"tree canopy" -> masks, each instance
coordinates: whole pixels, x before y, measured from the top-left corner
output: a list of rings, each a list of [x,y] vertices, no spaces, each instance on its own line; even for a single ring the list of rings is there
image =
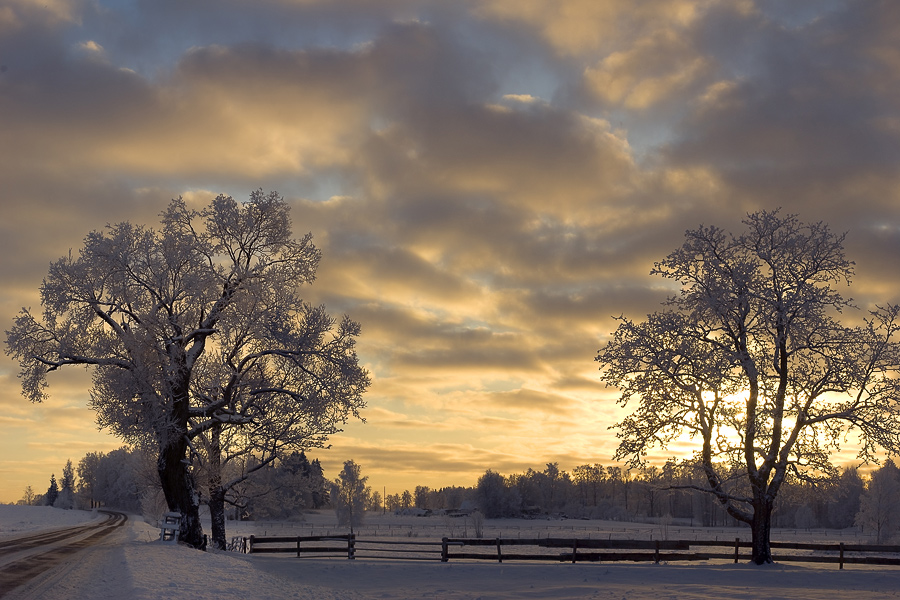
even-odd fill
[[[42,316],[23,308],[7,335],[7,353],[20,360],[23,393],[34,402],[45,398],[48,372],[75,364],[93,367],[91,402],[100,425],[126,440],[156,448],[161,485],[170,509],[183,513],[181,539],[197,548],[203,544],[195,482],[190,463],[199,456],[196,440],[228,428],[231,442],[250,452],[267,452],[269,456],[322,444],[350,415],[357,416],[370,378],[359,364],[354,348],[360,325],[346,317],[337,322],[321,307],[310,306],[299,296],[302,285],[313,283],[320,256],[309,234],[294,240],[287,203],[277,194],[257,190],[245,204],[221,194],[202,210],[192,210],[182,198],[173,200],[162,214],[160,230],[124,222],[88,234],[77,257],[71,253],[52,264],[41,288]]]
[[[803,223],[794,215],[763,211],[747,215],[745,231],[738,236],[710,226],[687,231],[683,245],[653,267],[652,273],[681,283],[681,293],[666,300],[666,309],[651,314],[638,323],[622,316],[614,335],[597,356],[605,383],[621,389],[620,404],[635,408],[617,427],[620,444],[615,457],[641,466],[649,452],[685,436],[698,442],[697,455],[709,490],[732,516],[753,528],[753,561],[770,563],[769,533],[773,503],[789,472],[807,480],[835,474],[829,458],[851,431],[861,438],[860,457],[873,460],[879,447],[893,453],[900,450],[900,347],[896,341],[900,306],[874,306],[855,324],[843,325],[838,318],[855,307],[835,289],[852,281],[853,265],[844,255],[844,235],[834,235],[824,223]],[[735,488],[725,483],[736,468],[744,473],[746,486]]]

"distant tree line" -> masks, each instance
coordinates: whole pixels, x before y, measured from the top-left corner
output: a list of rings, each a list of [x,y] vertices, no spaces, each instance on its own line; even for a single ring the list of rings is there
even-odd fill
[[[472,488],[454,486],[435,489],[425,486],[385,496],[383,504],[379,506],[377,493],[371,493],[368,510],[379,509],[390,512],[421,514],[465,508],[478,509],[486,518],[585,518],[610,520],[667,522],[699,527],[745,526],[725,512],[713,496],[703,490],[703,469],[695,463],[670,461],[659,467],[651,465],[637,471],[596,464],[577,465],[570,473],[560,469],[557,463],[548,463],[542,471],[530,470],[505,476],[489,468]],[[844,528],[858,526],[884,542],[900,536],[900,470],[889,459],[883,466],[863,477],[855,466],[835,470],[830,477],[807,480],[794,476],[788,477],[773,513],[773,526],[784,528]],[[728,479],[732,491],[739,492],[746,481],[737,469]]]
[[[139,513],[142,509],[142,501],[152,486],[153,468],[146,454],[123,447],[108,453],[92,452],[85,455],[75,467],[70,459],[61,471],[63,475],[58,481],[55,474],[51,474],[49,486],[45,494],[36,493],[30,485],[26,487],[22,498],[17,503],[21,505],[52,506],[65,509],[90,509],[100,507],[108,507]]]
[[[506,476],[488,469],[472,488],[452,487],[437,489],[417,485],[414,493],[407,492],[386,496],[386,509],[397,512],[409,508],[430,510],[457,509],[467,501],[487,518],[523,517],[528,518],[584,518],[626,521],[646,521],[667,522],[699,527],[736,526],[745,525],[727,514],[711,495],[701,490],[703,473],[697,465],[670,461],[660,467],[649,466],[639,470],[627,470],[620,467],[589,464],[577,466],[570,473],[559,469],[558,463],[548,463],[543,471],[530,470]],[[773,526],[783,528],[847,528],[855,525],[875,535],[881,543],[900,537],[900,470],[889,459],[883,466],[862,477],[855,466],[837,470],[830,479],[811,481],[789,476],[773,512]],[[730,481],[736,492],[745,481],[735,472]]]
[[[128,447],[122,447],[109,453],[91,452],[85,455],[74,468],[70,459],[63,468],[60,480],[52,473],[46,493],[36,493],[31,485],[27,486],[18,505],[45,505],[68,509],[114,508],[144,515],[151,520],[158,519],[167,507],[156,473],[156,459],[151,453]],[[252,456],[247,465],[229,464],[226,474],[238,478],[242,469],[258,470],[258,474],[229,490],[226,501],[231,519],[288,519],[299,516],[305,510],[329,507],[329,485],[318,459],[309,461],[304,452],[293,452],[283,460],[270,462],[259,470]],[[200,461],[193,466],[197,473],[201,502],[209,498],[208,475]]]
[[[475,503],[487,518],[558,516],[626,521],[641,520],[674,520],[691,526],[736,526],[741,524],[721,509],[714,497],[702,490],[702,471],[695,464],[670,461],[661,467],[649,466],[639,470],[625,470],[620,467],[591,464],[576,466],[571,473],[561,471],[556,463],[549,463],[543,471],[528,470],[524,473],[505,476],[490,470],[480,477],[474,489]],[[866,488],[866,482],[853,467],[848,467],[826,482],[808,482],[790,477],[773,513],[773,524],[777,527],[817,527],[844,528],[852,526]],[[735,473],[730,482],[736,491],[743,482]],[[883,469],[891,467],[894,463],[887,463]]]
[[[740,526],[740,522],[728,515],[710,495],[697,488],[703,473],[695,464],[674,462],[633,470],[597,464],[580,465],[568,472],[560,469],[557,463],[548,463],[542,471],[530,470],[505,476],[489,468],[472,487],[452,486],[437,488],[422,486],[383,497],[371,489],[357,464],[348,460],[336,480],[328,480],[318,459],[310,461],[303,452],[294,452],[283,460],[266,465],[257,476],[234,488],[228,496],[229,518],[237,520],[300,520],[305,511],[334,508],[342,525],[360,525],[365,512],[383,511],[399,513],[409,510],[415,514],[477,508],[486,518],[585,518],[624,521],[650,521],[701,527]],[[845,528],[857,526],[883,543],[900,540],[900,469],[890,460],[864,477],[855,467],[844,468],[826,481],[805,481],[795,477],[787,481],[773,512],[773,526],[783,528]],[[74,468],[71,460],[62,468],[59,480],[52,473],[47,491],[41,495],[27,485],[18,504],[87,509],[98,507],[116,508],[156,518],[167,509],[155,475],[154,457],[139,450],[123,447],[108,453],[88,452]],[[199,475],[201,499],[206,492],[203,474]],[[744,480],[735,475],[732,485],[739,486]]]
[[[329,483],[325,478],[324,471],[317,459],[309,461],[304,452],[294,452],[283,460],[273,462],[261,469],[255,477],[232,489],[225,500],[230,507],[229,515],[234,519],[255,520],[282,520],[300,517],[305,510],[326,508],[330,506],[329,491]]]

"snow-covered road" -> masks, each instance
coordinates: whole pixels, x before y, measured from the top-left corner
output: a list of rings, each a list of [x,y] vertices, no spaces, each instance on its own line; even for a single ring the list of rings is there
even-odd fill
[[[0,541],[0,599],[13,589],[30,583],[34,580],[39,581],[45,579],[44,575],[54,572],[55,568],[85,549],[100,544],[104,538],[113,533],[127,521],[127,516],[123,513],[114,513],[106,512],[103,519],[62,529],[49,529]]]

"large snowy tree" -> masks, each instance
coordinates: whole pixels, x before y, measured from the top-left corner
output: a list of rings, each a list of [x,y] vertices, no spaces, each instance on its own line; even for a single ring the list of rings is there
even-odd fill
[[[369,378],[358,364],[353,344],[359,326],[345,317],[336,328],[323,309],[311,308],[299,300],[298,287],[313,282],[320,255],[309,234],[298,240],[292,237],[288,206],[278,194],[258,191],[244,204],[220,195],[201,211],[191,210],[181,198],[169,203],[158,230],[123,222],[89,234],[78,256],[69,255],[52,264],[41,288],[43,313],[39,318],[24,308],[7,334],[7,352],[20,360],[23,394],[34,402],[44,399],[48,372],[74,364],[95,368],[91,399],[100,425],[131,442],[151,445],[157,451],[157,470],[169,509],[182,512],[181,540],[198,548],[204,541],[198,514],[199,499],[190,463],[197,455],[196,440],[220,428],[241,428],[253,447],[296,447],[305,431],[312,446],[321,442],[349,413],[356,414]]]
[[[770,539],[771,517],[775,499],[789,472],[806,479],[834,474],[829,458],[850,431],[860,436],[862,458],[873,458],[878,446],[892,452],[900,451],[900,350],[896,341],[899,307],[871,307],[867,317],[848,327],[837,319],[853,305],[834,288],[850,282],[853,264],[844,257],[843,236],[834,235],[823,223],[802,223],[795,216],[765,211],[747,215],[745,232],[736,236],[712,226],[688,231],[684,245],[655,266],[652,272],[681,283],[681,294],[668,299],[667,308],[638,323],[623,317],[612,338],[597,355],[606,383],[621,390],[620,404],[636,403],[633,413],[618,424],[620,444],[615,457],[641,466],[650,450],[689,437],[698,443],[697,458],[705,476],[705,490],[714,495],[730,515],[752,527],[752,560],[757,563],[771,562]],[[727,480],[736,467],[745,475],[744,487],[731,486]]]
[[[194,412],[189,437],[197,439],[197,457],[206,476],[213,544],[222,550],[225,545],[225,501],[230,490],[277,459],[298,451],[325,446],[329,436],[337,432],[350,414],[358,416],[363,394],[369,382],[368,375],[358,363],[354,348],[359,326],[347,317],[337,324],[321,306],[315,307],[305,303],[294,288],[288,286],[265,289],[243,298],[238,305],[235,318],[224,320],[220,327],[215,350],[207,352],[194,367],[193,395],[204,410]],[[240,465],[240,469],[225,469],[230,465]]]

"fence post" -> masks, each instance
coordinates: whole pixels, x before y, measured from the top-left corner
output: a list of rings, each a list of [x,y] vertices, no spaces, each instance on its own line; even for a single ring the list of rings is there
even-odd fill
[[[355,560],[355,534],[348,534],[348,560]]]
[[[499,536],[497,539],[496,537],[496,542],[498,561],[500,563],[502,563],[502,559],[501,542]]]
[[[576,564],[577,555],[577,551],[578,541],[576,537],[573,542],[573,551],[572,564]]]
[[[249,544],[248,553],[252,553],[253,551],[254,535],[250,535],[249,540]]]
[[[655,550],[654,554],[655,564],[659,564],[660,545],[660,541],[656,539],[655,544]]]
[[[839,569],[843,570],[844,562],[844,544],[842,541],[839,545],[840,558],[839,559]]]
[[[735,541],[735,548],[734,563],[737,564],[739,560],[739,556],[740,538],[736,538]]]
[[[297,554],[297,558],[300,558],[301,554],[300,547],[301,540],[300,536],[297,536],[296,546]]]
[[[448,553],[448,539],[446,536],[442,538],[441,558],[441,562],[448,562],[449,558]]]

